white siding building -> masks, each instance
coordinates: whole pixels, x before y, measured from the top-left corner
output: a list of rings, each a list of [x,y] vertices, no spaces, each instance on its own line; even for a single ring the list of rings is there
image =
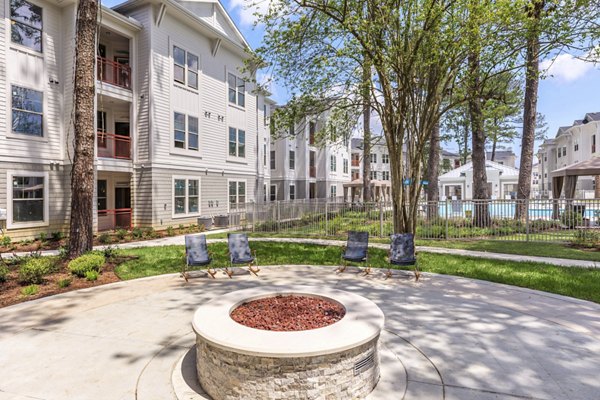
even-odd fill
[[[102,6],[98,42],[96,114],[97,118],[95,230],[148,226],[162,228],[172,225],[195,223],[198,216],[226,214],[231,204],[264,199],[264,188],[270,181],[269,159],[265,152],[270,146],[268,119],[273,103],[263,95],[256,93],[249,77],[241,73],[249,46],[218,1],[132,0],[111,9]],[[7,0],[2,8],[4,23],[0,29],[1,59],[0,79],[5,89],[0,95],[0,173],[0,209],[5,210],[7,232],[13,239],[67,229],[70,200],[70,160],[73,152],[66,144],[72,142],[72,92],[76,6],[75,1],[33,0]]]
[[[472,162],[468,163],[440,176],[439,181],[440,199],[445,200],[468,200],[472,199],[473,184],[473,169]],[[486,163],[486,171],[488,182],[488,191],[492,199],[512,199],[516,198],[517,187],[519,170],[515,168],[493,162],[488,160]]]

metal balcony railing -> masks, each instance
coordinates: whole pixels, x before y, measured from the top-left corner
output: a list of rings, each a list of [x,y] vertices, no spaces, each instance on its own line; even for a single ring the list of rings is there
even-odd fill
[[[316,178],[316,167],[314,166],[310,166],[309,169],[309,174],[310,178]]]
[[[131,159],[131,138],[128,136],[117,135],[103,132],[97,132],[97,139],[98,157],[106,158],[125,159]]]
[[[97,59],[97,79],[104,82],[127,89],[131,90],[131,66],[112,61],[98,56]]]
[[[131,226],[132,216],[132,208],[123,208],[117,209],[98,210],[98,231],[106,231],[120,229],[125,229],[130,230],[132,225]]]

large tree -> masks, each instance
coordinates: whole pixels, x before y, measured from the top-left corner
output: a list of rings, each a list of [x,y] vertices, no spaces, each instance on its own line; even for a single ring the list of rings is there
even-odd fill
[[[69,249],[69,257],[74,258],[92,249],[93,240],[94,162],[94,148],[95,138],[94,119],[95,84],[96,44],[99,2],[95,0],[79,0],[77,12],[74,89],[74,155],[71,176],[71,203]]]

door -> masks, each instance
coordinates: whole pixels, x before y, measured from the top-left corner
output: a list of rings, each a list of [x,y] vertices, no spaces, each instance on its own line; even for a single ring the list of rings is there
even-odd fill
[[[130,159],[130,148],[131,143],[129,138],[130,134],[130,122],[115,122],[115,135],[118,135],[114,138],[115,142],[115,158],[121,158]]]
[[[106,60],[106,47],[103,43],[98,45],[98,50],[97,55],[102,59],[97,61],[97,74],[98,74],[97,78],[102,81],[106,81],[107,73],[106,69],[107,67],[105,60]]]
[[[316,183],[309,183],[309,198],[312,199],[316,198]]]
[[[124,229],[131,229],[131,209],[130,187],[115,187],[115,229],[119,228]]]

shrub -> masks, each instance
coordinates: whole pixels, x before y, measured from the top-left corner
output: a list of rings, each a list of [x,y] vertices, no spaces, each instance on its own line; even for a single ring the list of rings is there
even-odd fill
[[[3,235],[0,239],[0,245],[7,247],[11,245],[12,241],[10,237],[5,235]]]
[[[95,271],[99,273],[102,267],[105,263],[105,258],[102,254],[94,253],[89,253],[81,256],[69,262],[68,266],[70,271],[75,275],[79,277],[85,277],[88,271]]]
[[[572,243],[578,246],[587,247],[591,248],[600,246],[600,231],[591,230],[587,229],[580,229],[576,231],[572,240]]]
[[[39,238],[41,242],[45,242],[47,239],[47,234],[45,232],[41,232],[39,235]]]
[[[24,296],[31,296],[37,294],[39,291],[39,286],[35,284],[32,284],[21,289],[21,294]]]
[[[127,234],[127,231],[124,229],[119,229],[116,231],[116,235],[119,240],[124,240]]]
[[[167,236],[174,236],[175,234],[174,228],[172,226],[168,226],[166,229],[166,232]]]
[[[198,224],[197,227],[197,231],[199,232],[203,232],[207,229],[206,228],[204,224]]]
[[[101,233],[98,237],[98,241],[102,244],[108,244],[112,242],[111,237],[108,233],[104,232],[105,233]]]
[[[561,214],[560,219],[561,223],[565,226],[569,228],[574,228],[574,227],[582,224],[583,220],[581,213],[573,211],[574,210],[567,210]]]
[[[132,231],[132,237],[138,239],[143,237],[143,232],[141,228],[139,227],[134,227]]]
[[[60,279],[57,283],[59,288],[65,288],[71,285],[71,281],[72,282],[70,278],[63,278],[65,279]]]
[[[63,260],[67,259],[69,251],[69,247],[67,246],[63,246],[58,249],[59,257],[59,258]]]
[[[106,246],[102,251],[103,256],[104,254],[105,259],[109,259],[115,257],[116,255],[116,248],[111,246]]]
[[[61,231],[56,231],[51,233],[52,240],[57,241],[59,241],[63,239],[64,237],[64,233]]]
[[[91,281],[96,281],[98,278],[98,272],[94,270],[90,270],[85,273],[85,276],[86,280]]]
[[[150,239],[158,237],[158,235],[154,229],[155,228],[150,227],[146,227],[148,228],[143,229],[143,237],[146,238],[150,238]]]
[[[55,264],[53,259],[42,257],[31,257],[24,262],[19,269],[19,282],[26,284],[39,284],[43,282],[44,276],[54,271]]]
[[[8,267],[4,265],[0,265],[0,282],[4,282],[7,280],[7,276],[9,272],[9,271]]]

